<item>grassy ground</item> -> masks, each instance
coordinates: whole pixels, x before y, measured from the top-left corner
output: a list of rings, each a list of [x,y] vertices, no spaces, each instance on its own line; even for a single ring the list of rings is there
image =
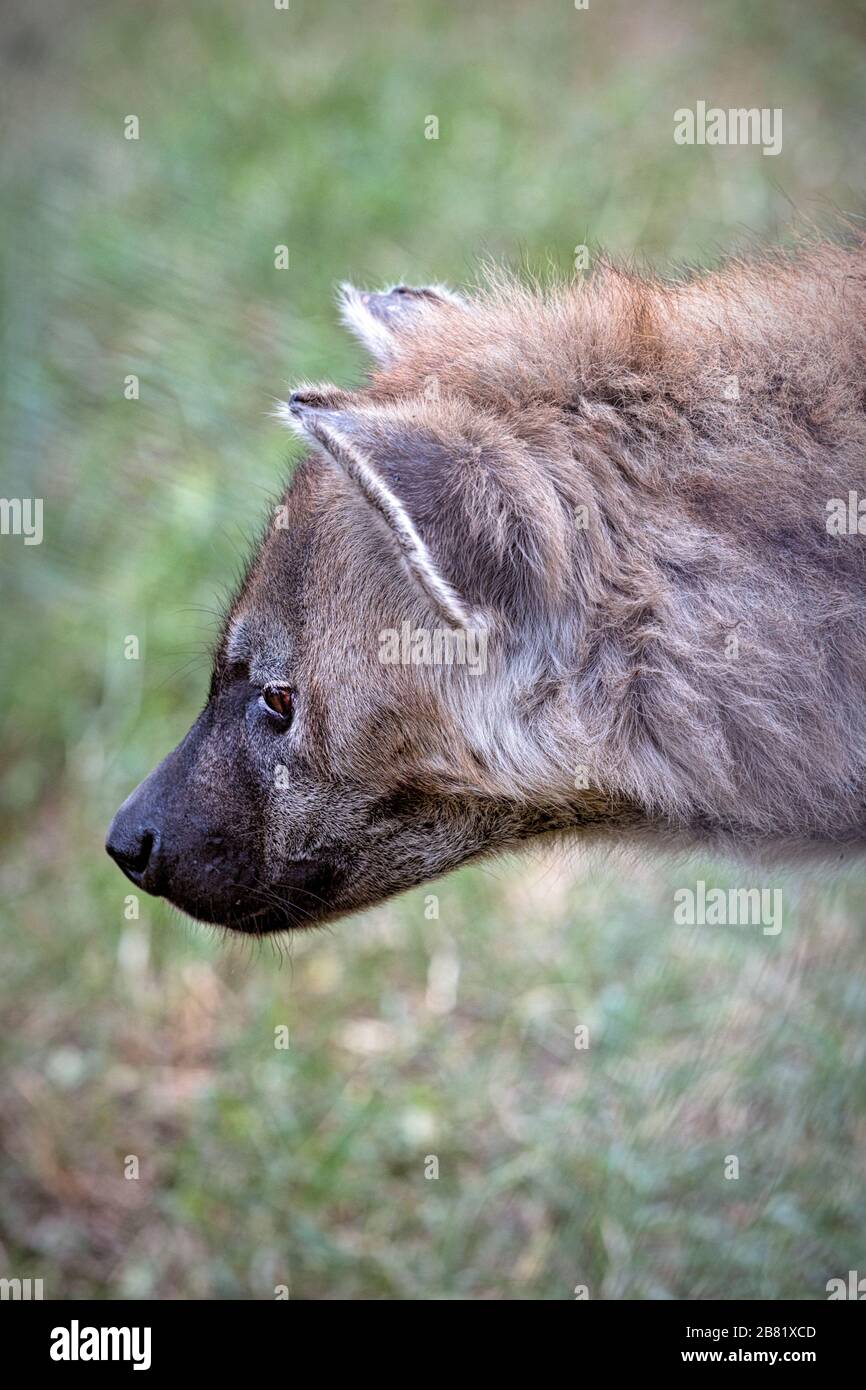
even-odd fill
[[[7,7],[0,29],[4,140],[2,381],[5,495],[45,498],[44,544],[3,536],[2,826],[7,852],[0,882],[4,1144],[0,1275],[45,1278],[47,1296],[265,1297],[285,1283],[294,1297],[571,1298],[580,1283],[595,1297],[823,1297],[825,1281],[866,1262],[866,973],[863,962],[866,879],[786,882],[783,931],[673,925],[673,890],[698,878],[727,883],[722,867],[600,866],[527,859],[464,871],[437,886],[439,918],[429,917],[425,891],[279,949],[228,944],[147,899],[128,921],[124,882],[102,854],[103,832],[118,801],[183,732],[204,696],[214,618],[292,448],[265,415],[290,377],[356,380],[362,359],[336,326],[330,298],[335,280],[467,279],[480,253],[570,271],[576,245],[602,243],[619,254],[707,261],[746,235],[777,237],[795,208],[862,208],[864,11],[848,4],[619,5],[371,3],[230,2],[37,4]],[[784,108],[784,153],[675,146],[671,113],[696,101]],[[123,658],[127,634],[140,636],[141,660]],[[140,118],[139,140],[122,138],[127,115]],[[275,246],[289,247],[289,269],[274,269]],[[140,399],[123,396],[128,375],[140,378]],[[423,138],[428,116],[439,117],[439,140]]]

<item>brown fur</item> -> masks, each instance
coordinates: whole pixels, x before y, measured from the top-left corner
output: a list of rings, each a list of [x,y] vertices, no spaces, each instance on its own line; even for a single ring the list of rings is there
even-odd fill
[[[674,285],[604,266],[587,282],[542,291],[501,277],[467,301],[432,291],[347,296],[347,315],[362,334],[367,314],[381,364],[358,393],[317,386],[296,392],[285,413],[314,446],[286,497],[290,527],[270,531],[233,609],[230,631],[245,630],[251,654],[239,674],[255,691],[264,680],[289,680],[298,690],[299,716],[281,751],[297,777],[295,796],[259,792],[258,821],[245,811],[241,835],[256,842],[261,879],[283,903],[283,922],[302,916],[280,887],[280,863],[299,854],[331,865],[339,886],[308,914],[319,919],[368,903],[473,857],[547,831],[596,827],[790,854],[805,845],[861,847],[866,829],[866,537],[828,532],[827,503],[866,493],[866,260],[863,249],[821,244],[788,258],[768,256]],[[382,628],[441,623],[442,591],[446,610],[469,614],[489,631],[488,670],[478,677],[459,667],[383,666],[376,657]],[[217,662],[212,700],[218,709],[235,675],[225,647]],[[269,755],[257,750],[258,779]]]

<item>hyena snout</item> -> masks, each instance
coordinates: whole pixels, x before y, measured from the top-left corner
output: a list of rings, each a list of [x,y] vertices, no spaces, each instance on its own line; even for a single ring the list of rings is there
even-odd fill
[[[202,739],[194,726],[186,738],[126,799],[109,827],[105,848],[131,883],[157,897],[165,898],[192,916],[211,922],[249,914],[247,900],[258,875],[250,858],[235,851],[238,835],[230,834],[218,812],[218,802],[210,803],[197,785],[193,772]]]
[[[182,744],[135,789],[117,811],[108,832],[106,850],[131,882],[150,894],[170,896],[180,888],[183,863],[200,861],[209,842],[218,852],[223,836],[210,832],[184,796],[186,749]]]
[[[205,712],[174,751],[126,799],[108,829],[106,850],[135,887],[167,901],[196,919],[259,934],[307,924],[328,909],[336,881],[335,866],[289,847],[276,864],[269,862],[263,845],[261,801],[242,766],[221,762],[214,739],[211,713]]]

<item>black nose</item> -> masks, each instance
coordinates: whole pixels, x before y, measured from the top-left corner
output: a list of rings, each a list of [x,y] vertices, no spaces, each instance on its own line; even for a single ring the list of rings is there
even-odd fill
[[[106,850],[127,877],[137,886],[145,886],[144,880],[147,872],[155,864],[159,837],[154,829],[128,822],[119,812],[110,828],[106,845]]]

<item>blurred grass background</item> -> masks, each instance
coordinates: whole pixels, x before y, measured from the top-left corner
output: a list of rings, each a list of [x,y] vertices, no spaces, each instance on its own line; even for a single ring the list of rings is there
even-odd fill
[[[672,925],[672,890],[681,883],[734,881],[721,866],[585,865],[536,855],[472,869],[325,932],[255,948],[188,924],[149,898],[126,920],[126,886],[101,849],[106,826],[120,800],[184,732],[207,692],[207,651],[222,603],[293,448],[265,414],[292,377],[356,382],[363,359],[334,321],[333,283],[471,279],[480,254],[570,273],[578,243],[650,259],[707,262],[748,236],[778,239],[793,211],[862,210],[866,17],[858,3],[654,4],[477,3],[293,0],[287,13],[266,0],[7,4],[0,25],[3,149],[3,495],[44,497],[45,543],[2,537],[2,678],[2,1169],[0,1275],[45,1278],[46,1297],[272,1297],[277,1284],[301,1298],[571,1298],[578,1283],[600,1298],[823,1297],[826,1279],[866,1268],[866,972],[863,965],[866,877],[789,880],[782,933]],[[784,108],[784,150],[681,148],[672,143],[673,110],[696,101]],[[124,660],[125,635],[141,638],[141,660]],[[140,140],[122,138],[128,114],[140,118]],[[590,1050],[574,1049],[576,1025],[590,1027]],[[724,1179],[725,1156],[739,1156],[740,1179]],[[140,400],[124,399],[127,375],[140,377]],[[289,269],[274,269],[275,246],[289,247]],[[423,138],[428,115],[439,117],[439,141]],[[138,1156],[139,1180],[124,1179],[126,1156]],[[429,892],[439,895],[439,919],[424,915]]]

